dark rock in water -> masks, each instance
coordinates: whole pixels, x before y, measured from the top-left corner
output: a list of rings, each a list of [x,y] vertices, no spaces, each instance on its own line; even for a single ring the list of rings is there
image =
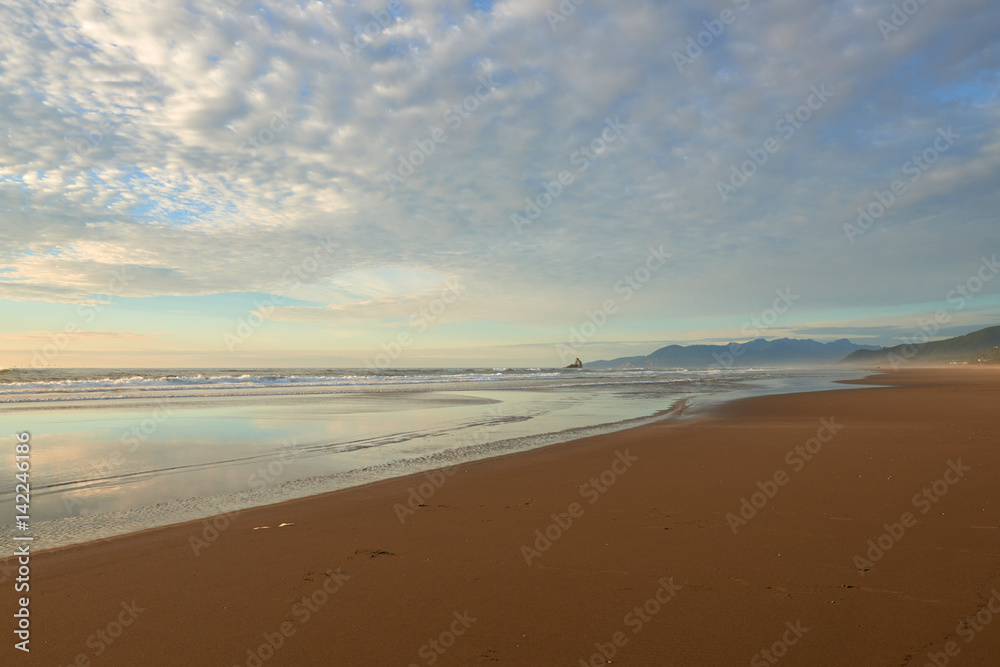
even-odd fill
[[[583,364],[579,358],[576,358],[574,362],[571,364],[565,367],[566,368],[582,368]]]

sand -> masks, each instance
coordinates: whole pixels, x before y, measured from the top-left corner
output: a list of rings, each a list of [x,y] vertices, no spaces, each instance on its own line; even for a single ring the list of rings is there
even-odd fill
[[[621,665],[1000,665],[1000,564],[1000,370],[955,370],[909,370],[862,381],[893,386],[742,399],[701,415],[459,466],[435,476],[416,475],[249,511],[210,522],[184,524],[37,554],[31,560],[31,653],[16,652],[9,629],[0,652],[2,665],[558,665],[605,664],[604,655]],[[5,577],[0,602],[9,628],[15,605],[12,576]]]

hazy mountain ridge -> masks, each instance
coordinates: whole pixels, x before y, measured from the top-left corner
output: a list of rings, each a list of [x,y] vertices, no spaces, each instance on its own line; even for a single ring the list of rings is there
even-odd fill
[[[594,369],[629,368],[705,368],[714,366],[721,368],[810,366],[832,364],[859,350],[878,351],[880,347],[858,345],[846,339],[825,343],[810,339],[794,339],[786,338],[771,340],[761,338],[742,343],[733,342],[723,345],[671,345],[660,348],[647,356],[634,356],[586,363],[584,367]]]
[[[951,363],[1000,363],[1000,325],[983,329],[961,336],[933,342],[905,344],[874,350],[856,350],[843,359],[842,363],[865,366],[886,364],[891,366]]]

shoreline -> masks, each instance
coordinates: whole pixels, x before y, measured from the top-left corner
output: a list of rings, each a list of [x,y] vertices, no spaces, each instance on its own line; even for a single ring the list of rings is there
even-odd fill
[[[593,426],[576,427],[530,437],[515,437],[348,471],[340,474],[294,480],[263,488],[270,493],[253,500],[245,499],[254,492],[240,491],[213,496],[190,498],[131,509],[84,516],[61,518],[32,524],[33,533],[64,525],[74,528],[94,522],[99,525],[126,526],[147,524],[137,529],[123,528],[118,532],[78,541],[74,537],[64,535],[46,540],[56,543],[33,552],[37,554],[131,536],[160,529],[193,524],[220,516],[237,516],[242,513],[295,501],[320,497],[381,482],[409,478],[447,468],[533,451],[538,449],[570,443],[583,438],[596,437],[633,429],[681,416],[673,414],[678,404],[686,404],[688,398],[677,398],[674,406],[653,415]],[[173,509],[182,516],[163,524],[163,514],[153,519],[143,519],[144,512],[163,506]],[[0,527],[6,542],[16,533],[11,526]],[[0,547],[0,561],[13,555],[13,543],[9,554],[6,547]],[[388,467],[393,467],[393,475],[381,476]]]
[[[231,491],[214,495],[186,497],[125,509],[38,521],[32,524],[37,553],[208,519],[214,516],[234,516],[245,511],[358,487],[382,480],[407,477],[442,468],[571,442],[583,438],[609,434],[679,417],[676,406],[693,407],[691,417],[744,397],[816,390],[797,387],[793,382],[804,380],[811,385],[818,381],[831,390],[838,389],[842,372],[829,369],[795,369],[791,375],[751,382],[750,387],[704,392],[679,392],[670,396],[671,406],[643,416],[585,426],[578,426],[527,436],[512,436],[418,456],[394,460],[337,473],[267,483],[249,490]],[[0,559],[14,555],[16,544],[12,541],[15,531],[11,524],[1,524],[0,532]],[[536,390],[519,388],[499,391],[532,391]],[[796,375],[807,371],[815,375]]]
[[[1000,618],[968,638],[956,630],[959,621],[982,610],[1000,581],[1000,508],[997,500],[1000,372],[909,370],[850,381],[867,387],[736,399],[700,415],[461,464],[448,474],[402,477],[240,512],[210,540],[203,520],[32,554],[32,658],[69,665],[79,655],[100,664],[255,664],[253,655],[269,654],[263,665],[297,665],[436,664],[603,664],[602,650],[624,664],[743,664],[788,639],[786,664],[925,664],[930,652],[959,649],[963,664],[984,664],[1000,652]],[[132,602],[143,611],[104,649],[99,659],[87,641]],[[878,558],[868,558],[868,539],[877,547],[886,527],[903,531]],[[911,498],[924,487],[938,492],[926,513]],[[741,512],[741,498],[752,504],[744,524],[726,519]],[[867,573],[858,572],[857,556],[873,561]],[[0,599],[13,610],[10,583]],[[207,545],[195,554],[192,535]],[[422,502],[407,506],[414,489]]]

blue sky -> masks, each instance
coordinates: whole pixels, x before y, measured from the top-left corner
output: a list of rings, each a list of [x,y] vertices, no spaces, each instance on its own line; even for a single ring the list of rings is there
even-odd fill
[[[221,0],[152,4],[82,1],[6,4],[0,34],[0,366],[363,366],[562,365],[567,344],[583,361],[650,352],[665,344],[793,336],[891,345],[921,333],[937,312],[937,338],[996,324],[1000,295],[993,258],[1000,244],[1000,42],[1000,6],[986,0],[906,5],[916,11],[894,15],[893,2],[687,2],[535,1],[299,2]]]

